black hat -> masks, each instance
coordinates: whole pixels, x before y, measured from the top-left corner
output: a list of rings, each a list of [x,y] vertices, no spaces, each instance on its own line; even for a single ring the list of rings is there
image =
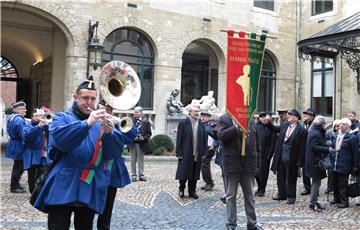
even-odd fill
[[[273,114],[270,112],[266,111],[267,112],[261,112],[259,113],[259,117],[266,117],[264,116],[268,115],[272,116]]]
[[[206,115],[211,117],[211,116],[210,112],[206,111],[203,111],[199,114],[201,115],[205,115],[206,117]]]
[[[315,111],[311,108],[308,108],[307,110],[302,113],[304,114],[308,114],[314,117],[316,116],[316,115]]]
[[[296,109],[292,109],[289,113],[288,111],[288,115],[293,115],[298,117],[300,121],[301,118],[301,115],[300,114]]]
[[[12,106],[13,109],[22,108],[26,108],[26,103],[23,101],[20,101],[13,103]]]
[[[93,76],[89,76],[86,80],[79,84],[78,89],[77,87],[77,91],[82,89],[95,90],[96,92],[95,83],[93,80]]]

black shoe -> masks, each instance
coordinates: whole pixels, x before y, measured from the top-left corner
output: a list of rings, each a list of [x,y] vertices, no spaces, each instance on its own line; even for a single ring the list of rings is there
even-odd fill
[[[204,190],[207,184],[206,184],[200,187],[202,188],[200,189]]]
[[[214,186],[213,184],[206,184],[204,188],[205,191],[212,191]]]
[[[180,190],[179,192],[179,196],[180,198],[184,198],[184,191]]]
[[[234,226],[235,225],[230,225],[226,224],[227,230],[235,230],[236,229],[236,225]]]
[[[260,191],[256,191],[258,192],[255,192],[255,196],[262,197],[264,196],[264,192]]]
[[[132,178],[132,180],[131,178],[132,182],[136,182],[137,181],[137,177],[135,176],[130,177]]]
[[[305,196],[306,195],[310,195],[310,191],[304,190],[304,191],[300,193],[300,195]]]
[[[340,202],[334,199],[330,201],[330,204],[338,204]]]
[[[274,200],[278,200],[278,201],[282,200],[286,200],[286,198],[284,197],[277,196],[272,198]]]
[[[25,193],[25,190],[20,188],[16,188],[14,189],[13,189],[9,192],[14,193]]]
[[[326,206],[324,206],[321,204],[317,202],[316,205],[318,207],[323,210],[327,209],[324,207]]]
[[[295,199],[293,198],[288,198],[286,203],[289,204],[294,204],[295,203]]]
[[[349,205],[344,203],[341,203],[336,206],[339,208],[345,208],[349,207]]]
[[[261,226],[257,225],[253,226],[255,227],[247,227],[248,230],[263,230],[263,228]]]
[[[222,201],[222,203],[226,204],[226,196],[222,196],[221,198],[220,196],[220,201]]]
[[[355,206],[360,206],[360,202],[359,202],[355,204],[357,205]]]
[[[196,192],[189,194],[189,197],[196,199],[198,199],[199,198],[197,194],[196,193]]]
[[[320,207],[319,208],[317,204],[310,204],[309,207],[313,210],[317,212],[322,212],[323,208],[322,210]]]
[[[139,181],[144,181],[144,182],[148,180],[143,176],[141,176],[140,178],[139,176]]]

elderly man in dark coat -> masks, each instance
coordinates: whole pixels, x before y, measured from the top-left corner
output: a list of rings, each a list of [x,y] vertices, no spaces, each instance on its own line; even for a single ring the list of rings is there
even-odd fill
[[[220,117],[218,128],[218,135],[219,139],[223,144],[222,150],[223,158],[223,171],[225,180],[226,194],[227,224],[226,222],[227,229],[235,229],[237,225],[237,220],[236,201],[238,185],[240,184],[244,195],[245,210],[247,218],[247,229],[262,229],[257,224],[255,209],[254,205],[255,205],[253,193],[254,177],[259,171],[260,165],[260,158],[259,148],[257,140],[257,133],[252,124],[247,132],[246,145],[245,149],[246,153],[243,157],[241,153],[242,149],[242,137],[243,133],[240,128],[234,125],[232,120],[227,114]]]
[[[304,151],[304,128],[299,125],[299,121],[301,118],[300,113],[296,109],[292,109],[288,114],[287,122],[285,122],[279,127],[274,126],[270,124],[270,127],[275,131],[280,132],[278,141],[276,145],[275,152],[271,169],[273,171],[277,174],[278,196],[273,198],[275,200],[287,200],[287,204],[294,204],[296,199],[296,187],[298,171],[297,169],[300,165],[301,161],[302,151]]]
[[[255,127],[257,131],[259,139],[260,152],[261,158],[261,168],[259,174],[255,177],[258,187],[256,193],[255,191],[255,195],[260,197],[264,196],[268,179],[269,173],[270,163],[275,147],[277,135],[269,128],[267,124],[271,122],[272,116],[272,112],[260,112],[259,115],[259,121],[256,122]]]
[[[326,170],[321,169],[319,166],[319,161],[324,158],[328,155],[330,151],[334,152],[334,149],[326,145],[326,139],[325,134],[326,130],[324,129],[325,123],[325,118],[321,116],[318,116],[314,119],[312,129],[308,132],[306,149],[304,170],[307,177],[311,178],[311,189],[310,204],[310,208],[316,211],[320,212],[325,209],[318,201],[318,197],[319,189],[321,185],[321,180],[326,177]]]
[[[188,188],[189,196],[197,200],[198,196],[196,193],[196,184],[198,179],[200,175],[201,163],[202,157],[206,154],[208,150],[207,143],[207,138],[208,134],[206,133],[205,128],[201,121],[198,119],[200,110],[199,106],[192,106],[188,117],[180,122],[177,129],[176,151],[176,155],[178,158],[178,167],[176,173],[176,177],[179,181],[179,197],[182,198],[184,197],[184,190],[186,186],[186,181],[188,181]]]

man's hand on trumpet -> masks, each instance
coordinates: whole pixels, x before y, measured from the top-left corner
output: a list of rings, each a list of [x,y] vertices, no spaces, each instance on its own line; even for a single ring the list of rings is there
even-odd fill
[[[110,133],[113,129],[113,128],[109,126],[107,121],[111,119],[112,117],[110,114],[106,113],[105,109],[100,109],[96,110],[92,110],[92,111],[90,114],[88,120],[87,118],[87,123],[89,127],[93,126],[98,120],[100,120],[104,129],[105,134],[106,133]]]
[[[39,124],[37,125],[41,128],[46,125],[47,125],[47,123],[45,119],[40,115],[42,114],[34,113],[32,117],[31,122],[35,124]]]

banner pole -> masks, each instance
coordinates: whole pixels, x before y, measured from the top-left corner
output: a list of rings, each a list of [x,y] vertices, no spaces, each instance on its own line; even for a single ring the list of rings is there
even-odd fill
[[[242,138],[242,150],[241,155],[244,156],[246,155],[246,143],[247,131],[243,129]]]
[[[277,36],[273,35],[270,35],[266,33],[260,33],[255,35],[258,37],[259,37],[263,34],[265,34],[267,38],[276,39],[277,39]],[[246,35],[250,36],[251,34],[250,32],[244,31]],[[222,29],[219,30],[222,32],[228,32],[228,30]],[[233,32],[237,33],[240,31],[235,31]]]

